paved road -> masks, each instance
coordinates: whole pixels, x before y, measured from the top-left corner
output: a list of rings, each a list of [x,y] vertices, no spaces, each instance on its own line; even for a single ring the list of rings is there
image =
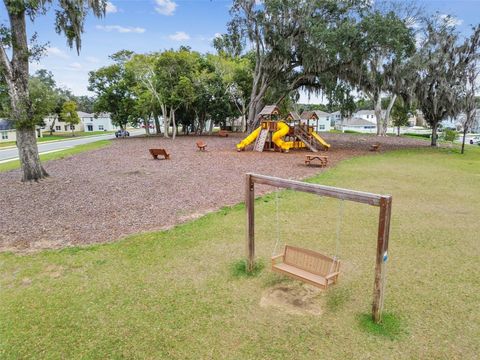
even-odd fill
[[[58,151],[74,147],[80,145],[89,143],[101,140],[106,140],[110,139],[115,138],[115,134],[107,134],[103,135],[93,136],[80,137],[76,139],[65,140],[52,142],[42,143],[38,143],[39,154],[50,152]],[[18,150],[15,146],[14,148],[0,149],[0,161],[13,160],[18,158]],[[134,136],[139,135],[144,133],[144,130],[133,130],[128,132],[130,132],[130,136]]]

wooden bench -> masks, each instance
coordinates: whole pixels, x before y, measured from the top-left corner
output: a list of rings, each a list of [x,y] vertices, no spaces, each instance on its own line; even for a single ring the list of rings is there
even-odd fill
[[[380,144],[376,143],[378,144],[372,144],[370,147],[370,151],[378,152],[380,149]]]
[[[319,160],[321,168],[322,167],[326,167],[328,163],[328,158],[327,156],[317,155],[307,155],[306,154],[305,165],[310,165],[311,162],[315,160]]]
[[[152,155],[154,159],[158,159],[158,156],[164,156],[164,158],[168,160],[170,159],[170,155],[165,149],[161,148],[157,149],[149,149],[150,154]]]
[[[207,144],[205,142],[201,141],[197,141],[196,144],[197,147],[199,151],[206,151]]]
[[[229,135],[227,131],[225,130],[220,130],[218,133],[219,136],[222,137],[228,137]]]
[[[336,259],[311,250],[286,245],[283,254],[272,257],[272,270],[323,289],[326,289],[337,282],[340,266],[340,261]]]

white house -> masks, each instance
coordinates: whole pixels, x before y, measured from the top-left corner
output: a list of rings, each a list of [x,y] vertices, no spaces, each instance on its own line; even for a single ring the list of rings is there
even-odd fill
[[[463,126],[462,124],[465,120],[466,115],[465,113],[461,113],[455,117],[449,117],[441,122],[441,124],[444,128],[448,128],[458,130],[456,131],[461,131],[463,130]],[[474,123],[471,128],[469,132],[476,133],[480,132],[480,108],[476,110],[476,115]]]
[[[372,122],[363,118],[353,117],[351,118],[346,118],[342,123],[342,127],[341,129],[343,132],[348,131],[352,131],[364,133],[376,133],[377,131],[377,127],[376,122]]]
[[[15,142],[16,140],[16,131],[14,127],[13,128],[13,123],[7,119],[0,119],[0,142]],[[43,137],[42,136],[42,132],[39,126],[36,127],[36,132],[37,138]]]
[[[69,131],[82,132],[107,131],[113,131],[119,128],[113,125],[109,113],[102,113],[92,114],[79,111],[77,113],[81,121],[78,124],[72,125],[66,123],[62,121],[55,115],[51,115],[44,119],[46,129],[50,129],[53,123],[53,131],[58,132],[65,132]]]
[[[330,114],[331,127],[332,125],[336,130],[341,130],[342,118],[341,112],[339,111],[337,111]]]
[[[313,111],[304,111],[300,116],[301,122],[307,122],[314,127],[315,131],[320,132],[327,132],[331,130],[330,114],[319,110]]]
[[[84,127],[82,122],[80,121],[78,124],[72,125],[60,120],[56,115],[51,115],[45,118],[44,119],[45,126],[44,129],[47,130],[52,130],[55,132],[69,132],[73,131],[78,132],[82,132],[84,131]]]
[[[111,118],[109,113],[104,113],[106,112],[101,113],[91,114],[82,112],[78,112],[79,117],[81,122],[83,123],[85,132],[102,131],[113,131],[118,129],[118,127],[112,124]]]
[[[360,110],[352,114],[352,119],[354,118],[358,118],[363,119],[370,122],[371,123],[376,124],[376,118],[374,110]]]

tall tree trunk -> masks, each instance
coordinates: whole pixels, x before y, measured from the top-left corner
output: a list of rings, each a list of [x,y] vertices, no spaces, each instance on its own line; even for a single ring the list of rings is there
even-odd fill
[[[382,136],[386,135],[383,132],[383,126],[382,113],[381,98],[379,94],[375,99],[374,106],[374,112],[376,117],[377,129],[377,136]]]
[[[209,129],[208,134],[211,135],[213,134],[214,121],[211,119],[210,118]]]
[[[172,121],[172,125],[173,137],[172,135],[173,140],[175,140],[177,131],[175,116],[175,111],[177,110],[172,109],[170,110],[170,114]]]
[[[384,120],[383,118],[382,125],[383,125],[382,130],[383,136],[385,136],[387,132],[388,128],[388,124],[390,119],[390,115],[393,107],[395,103],[397,96],[395,93],[390,100],[389,105],[388,105],[386,110]]]
[[[10,115],[15,124],[17,136],[17,144],[21,166],[23,172],[22,181],[37,181],[48,176],[40,162],[36,140],[35,124],[32,120],[32,110],[29,98],[28,86],[29,74],[29,52],[27,40],[25,13],[24,7],[16,2],[11,1],[4,1],[9,15],[12,41],[12,60],[9,61],[5,49],[4,44],[0,43],[0,66],[2,69],[1,73],[7,85],[10,99],[11,111]]]
[[[467,131],[468,130],[466,126],[464,126],[463,132],[463,136],[461,150],[461,154],[464,154],[465,143]]]
[[[150,126],[149,122],[147,118],[144,118],[143,123],[144,121],[144,125],[146,136],[150,136]]]
[[[161,107],[163,119],[164,125],[164,137],[168,138],[169,136],[169,128],[170,120],[168,116],[167,115],[167,110],[166,106],[162,104]]]
[[[23,172],[22,181],[37,181],[48,176],[47,172],[44,169],[40,162],[37,145],[35,128],[31,129],[16,129],[17,145],[19,152],[19,157],[21,160],[21,168]]]
[[[158,114],[154,114],[153,116],[154,116],[155,125],[156,129],[156,134],[160,135],[161,133],[160,121],[159,120]]]
[[[438,122],[434,122],[436,123],[432,126],[431,147],[437,146],[437,138]]]

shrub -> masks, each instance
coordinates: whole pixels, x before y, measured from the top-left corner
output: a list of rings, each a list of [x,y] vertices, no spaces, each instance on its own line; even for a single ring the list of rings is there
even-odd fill
[[[447,129],[444,132],[444,140],[447,141],[453,142],[457,137],[458,133],[455,130]]]

